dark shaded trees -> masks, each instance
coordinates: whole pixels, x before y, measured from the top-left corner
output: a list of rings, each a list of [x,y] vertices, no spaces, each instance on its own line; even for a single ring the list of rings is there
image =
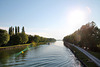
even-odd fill
[[[14,34],[14,29],[11,25],[11,27],[9,27],[9,35],[12,36],[12,35],[20,33],[20,31],[19,28],[20,30],[19,26],[17,26],[19,27],[15,26],[15,32]]]
[[[20,30],[18,29],[20,29],[18,25],[18,28],[16,25],[15,27],[15,33],[12,37],[11,35],[11,38],[9,42],[9,45],[13,44],[11,45],[22,44],[27,43],[28,39],[28,35],[26,33],[25,35],[24,27],[22,28],[22,32],[20,34]],[[12,30],[12,27],[11,28]],[[9,27],[9,29],[10,29],[10,28]]]
[[[20,33],[18,34],[21,38],[21,43],[24,44],[28,42],[28,35],[27,35],[24,33]]]
[[[22,33],[25,33],[24,26],[22,28]]]
[[[34,42],[34,37],[32,35],[28,35],[28,43],[30,43]]]
[[[20,33],[20,29],[18,25],[18,33]]]
[[[21,44],[22,40],[22,39],[19,34],[18,34],[11,36],[10,43],[9,41],[10,45],[14,45]]]
[[[97,49],[97,45],[99,44],[99,37],[98,39],[99,35],[99,31],[100,31],[94,22],[92,20],[92,22],[85,25],[84,24],[84,29],[82,26],[80,30],[81,32],[81,41],[79,42],[82,42],[86,48],[89,48],[94,51]]]
[[[28,36],[24,33],[21,33],[11,36],[10,44],[15,45],[19,44],[23,44],[27,43],[28,39]]]
[[[9,34],[10,36],[14,35],[14,29],[11,25],[11,27],[9,27]]]
[[[37,43],[42,42],[52,42],[57,41],[53,38],[48,38],[42,37],[38,35],[33,35],[35,36],[30,35],[28,36],[29,40],[28,43],[35,42]]]
[[[57,41],[53,38],[47,38],[47,42],[52,42]]]
[[[32,42],[36,42],[36,43],[43,42],[45,43],[45,42],[52,42],[52,41],[56,41],[55,39],[52,38],[45,38],[45,37],[42,37],[38,35],[34,35],[33,37],[32,35],[28,35],[25,33],[25,30],[24,27],[22,27],[22,32],[20,33],[20,30],[19,29],[21,28],[18,26],[19,27],[15,26],[15,33],[14,33],[14,28],[12,26],[11,27],[9,27],[9,34],[8,35],[6,30],[2,30],[0,29],[0,47],[2,44],[6,44],[7,46],[10,46],[10,45],[25,44],[25,43],[32,43]],[[9,35],[11,36],[9,37]],[[10,40],[9,40],[10,39]],[[9,41],[9,42],[8,42]]]
[[[95,22],[92,21],[91,23],[87,23],[87,24],[82,26],[79,30],[76,31],[72,34],[65,37],[64,37],[63,41],[67,41],[68,42],[73,43],[81,47],[85,47],[87,50],[87,48],[94,51],[98,49],[97,46],[99,43],[100,45],[100,29],[96,26]]]
[[[15,36],[18,32],[18,29],[15,25]]]
[[[34,38],[34,42],[38,43],[40,40],[40,39],[39,35],[35,35]]]
[[[24,27],[22,28],[22,32],[20,34],[19,28],[20,30],[19,25],[17,28],[15,25],[15,35],[11,36],[10,42],[8,42],[14,45],[18,44],[22,44],[27,43],[28,39],[28,35],[26,34],[25,33]]]
[[[6,30],[4,30],[0,29],[0,46],[4,44],[7,44],[10,38],[10,37]]]

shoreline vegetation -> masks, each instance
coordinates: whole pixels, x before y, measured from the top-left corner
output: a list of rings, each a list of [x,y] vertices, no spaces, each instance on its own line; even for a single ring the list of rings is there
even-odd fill
[[[9,49],[10,50],[11,49],[20,48],[24,47],[22,48],[29,46],[31,44],[33,44],[33,46],[37,46],[41,44],[44,44],[50,42],[54,42],[57,40],[53,38],[48,38],[37,35],[32,36],[34,35],[29,35],[25,33],[25,31],[24,27],[22,27],[22,31],[20,33],[20,27],[18,26],[19,27],[15,26],[15,28],[11,26],[10,28],[9,26],[9,31],[7,32],[6,30],[0,29],[0,50],[5,50]]]
[[[64,46],[65,46],[70,49],[75,56],[81,63],[83,66],[84,67],[98,67],[93,61],[80,51],[76,48],[68,44],[70,43],[66,42],[66,44],[64,41]]]
[[[46,44],[48,42],[43,42],[37,43],[33,42],[35,43],[24,44],[16,45],[10,46],[0,47],[0,51],[5,50],[11,50],[15,49],[26,48],[26,47],[31,45],[32,44],[33,47],[35,47],[39,45]]]
[[[100,59],[100,29],[96,26],[95,22],[91,21],[93,22],[87,23],[87,24],[82,26],[81,28],[77,30],[73,33],[64,37],[63,39],[64,45],[70,49],[79,60],[83,65],[85,67],[98,67],[95,63],[84,54],[76,48],[68,44],[69,43],[71,43],[77,46],[82,48],[90,53],[99,59]]]
[[[3,47],[0,47],[0,51],[3,50],[10,50],[14,49],[18,48],[16,49],[20,48],[24,48],[30,45],[31,44],[25,44],[21,45],[16,45]]]

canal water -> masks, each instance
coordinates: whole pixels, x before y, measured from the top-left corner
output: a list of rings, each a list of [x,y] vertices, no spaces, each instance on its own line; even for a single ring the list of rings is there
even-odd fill
[[[25,51],[24,53],[19,55],[20,56],[16,56],[16,54],[22,50],[24,49],[17,49],[6,51],[1,51],[0,54],[0,67],[82,67],[81,64],[70,50],[71,49],[69,49],[64,46],[62,41],[56,41],[56,42],[48,44],[41,45],[36,47],[31,47],[30,50]]]

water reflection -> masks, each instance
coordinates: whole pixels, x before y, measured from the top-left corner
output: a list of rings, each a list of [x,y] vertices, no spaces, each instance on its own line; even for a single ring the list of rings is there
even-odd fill
[[[14,66],[15,67],[20,67],[18,66],[23,67],[80,67],[80,62],[78,61],[70,50],[64,46],[63,47],[63,42],[61,41],[57,41],[59,42],[51,43],[49,44],[51,45],[42,45],[35,47],[30,48],[30,51],[28,50],[16,57],[15,55],[17,55],[15,54],[22,50],[21,48],[19,51],[19,49],[8,51],[4,51],[0,52],[0,65],[3,67],[10,67]]]

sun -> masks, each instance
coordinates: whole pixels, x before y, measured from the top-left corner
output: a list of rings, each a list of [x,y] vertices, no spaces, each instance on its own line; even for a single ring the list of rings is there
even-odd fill
[[[78,26],[76,25],[82,24],[85,19],[85,12],[81,10],[73,10],[75,11],[71,11],[68,16],[68,23],[73,26]]]

